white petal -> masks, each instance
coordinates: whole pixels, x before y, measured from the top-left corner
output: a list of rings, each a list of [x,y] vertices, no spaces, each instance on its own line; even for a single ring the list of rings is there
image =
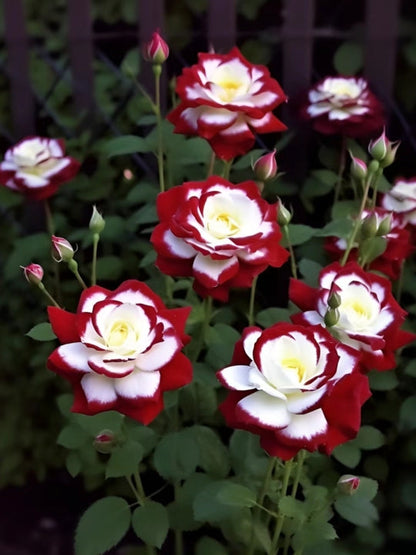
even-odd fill
[[[165,233],[163,238],[168,247],[172,254],[181,258],[188,259],[193,257],[196,253],[194,249],[190,246],[182,239],[177,237],[168,229]]]
[[[100,291],[96,291],[92,294],[90,294],[84,298],[84,302],[83,303],[78,309],[82,312],[92,312],[94,305],[98,302],[103,300],[107,298],[108,294],[105,292]]]
[[[293,439],[310,439],[315,436],[326,432],[327,428],[327,422],[324,414],[321,409],[317,409],[309,413],[298,415],[292,415],[290,424],[280,432]]]
[[[91,370],[88,364],[88,359],[91,354],[95,352],[79,342],[77,343],[70,343],[62,345],[58,348],[58,352],[62,359],[73,369],[81,372],[85,372],[89,373]]]
[[[96,401],[105,404],[113,402],[117,399],[117,396],[114,387],[114,379],[92,373],[84,375],[81,380],[81,384],[88,401]]]
[[[259,330],[257,331],[253,331],[248,334],[245,338],[243,343],[245,352],[250,359],[253,359],[253,353],[255,344],[258,339],[261,335],[261,331]]]
[[[287,404],[288,410],[292,413],[300,413],[308,409],[309,407],[314,405],[323,396],[326,391],[326,385],[318,390],[305,392],[300,391],[296,393],[291,394],[287,396]]]
[[[277,397],[272,397],[261,391],[257,391],[239,401],[238,406],[254,419],[264,426],[276,428],[282,428],[288,425],[290,421],[290,415],[287,409],[286,402],[276,398]]]
[[[233,267],[238,266],[238,259],[234,256],[228,259],[222,260],[213,260],[211,257],[202,255],[203,254],[198,253],[193,263],[193,269],[195,272],[203,274],[207,276],[215,282],[218,282],[219,278],[224,271],[228,269]]]
[[[229,389],[241,391],[249,390],[253,389],[253,386],[249,379],[250,366],[246,365],[233,365],[225,368],[219,372],[220,375],[225,384]]]
[[[160,381],[160,372],[146,372],[136,371],[131,374],[123,378],[118,379],[114,381],[115,390],[120,396],[128,398],[147,397],[154,397],[159,387]]]
[[[178,340],[175,336],[168,336],[161,342],[156,344],[147,352],[139,355],[136,359],[135,366],[141,370],[148,372],[157,370],[161,368],[171,361],[180,348],[180,344]]]

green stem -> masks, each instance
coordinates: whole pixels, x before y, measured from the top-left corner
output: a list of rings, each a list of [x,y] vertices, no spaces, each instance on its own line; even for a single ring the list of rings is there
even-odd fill
[[[255,539],[254,527],[260,518],[260,512],[263,507],[264,500],[265,496],[269,489],[271,480],[276,463],[276,457],[270,457],[268,467],[263,481],[262,488],[258,497],[257,503],[253,512],[253,518],[252,520],[253,524],[251,532],[251,537],[250,542],[249,549],[246,555],[253,555],[254,551]]]
[[[207,177],[207,178],[213,175],[216,156],[214,151],[212,151],[209,162],[208,166]]]
[[[278,551],[278,545],[281,533],[285,518],[285,515],[279,512],[279,515],[277,519],[275,531],[273,536],[271,549],[268,555],[277,555]],[[281,494],[280,498],[286,497],[290,477],[293,464],[293,458],[285,462],[284,475],[283,477]]]
[[[39,284],[38,282],[38,287],[43,293],[52,303],[54,306],[60,308],[60,306],[59,304],[47,290],[42,282],[40,282]]]
[[[253,326],[255,322],[254,309],[255,302],[256,288],[258,277],[259,276],[255,276],[252,283],[250,294],[249,307],[248,318],[248,322],[249,326]]]
[[[139,505],[143,507],[146,502],[146,497],[143,488],[139,472],[137,470],[132,477],[128,476],[125,476],[127,481],[135,496]],[[146,545],[146,551],[148,555],[155,555],[156,552],[152,545]]]
[[[46,223],[48,232],[52,237],[55,233],[55,227],[52,213],[49,202],[46,198],[44,201],[44,207],[45,211]],[[57,296],[59,301],[61,301],[61,294],[60,281],[59,268],[58,264],[54,264],[53,267],[55,287],[55,292]]]
[[[100,237],[98,233],[94,233],[93,236],[93,252],[92,263],[91,280],[91,284],[92,286],[96,285],[96,273],[97,257],[97,253],[98,245]]]
[[[206,342],[206,338],[210,322],[212,315],[212,297],[206,297],[203,301],[204,315],[204,319],[201,326],[200,332],[197,338],[195,349],[191,358],[192,362],[196,362]]]
[[[228,161],[224,161],[223,174],[224,179],[229,179],[230,172],[233,161],[233,159],[232,159]]]
[[[282,226],[283,233],[286,240],[288,251],[289,249],[290,257],[290,261],[292,277],[296,279],[297,279],[297,268],[296,259],[293,248],[292,243],[291,245],[289,230],[287,225],[283,225],[285,226]]]
[[[297,491],[299,484],[304,462],[306,457],[306,450],[302,450],[298,453],[297,458],[297,464],[294,481],[293,484],[291,496],[294,498],[296,497]]]
[[[160,188],[160,192],[165,192],[164,169],[163,141],[162,122],[161,110],[160,93],[160,78],[162,70],[161,64],[153,64],[153,71],[155,78],[155,107],[157,122],[157,157],[159,180]]]
[[[78,281],[83,289],[87,289],[87,285],[85,283],[78,270],[78,266],[77,262],[73,259],[71,259],[68,263],[69,268],[75,276]]]

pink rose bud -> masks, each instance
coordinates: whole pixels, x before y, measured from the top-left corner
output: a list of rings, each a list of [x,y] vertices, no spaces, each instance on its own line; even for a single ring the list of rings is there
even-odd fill
[[[89,224],[89,229],[94,233],[100,234],[103,230],[105,226],[105,221],[101,214],[97,210],[95,205],[94,204],[92,215]]]
[[[262,181],[266,181],[271,179],[276,176],[278,167],[275,158],[276,150],[275,150],[261,157],[254,163],[253,168],[256,178]]]
[[[144,45],[143,55],[146,60],[159,65],[166,61],[169,55],[169,48],[166,42],[161,37],[158,32],[154,32],[150,41]]]
[[[107,454],[111,452],[116,443],[116,439],[114,434],[111,430],[103,430],[94,438],[93,445],[97,452],[104,454]]]
[[[385,129],[382,133],[376,140],[370,141],[369,145],[368,150],[371,156],[376,160],[380,162],[384,159],[387,153],[388,149],[388,144],[389,142],[385,134]]]
[[[55,236],[53,234],[52,239],[52,255],[53,259],[57,262],[62,262],[60,261],[68,262],[73,259],[74,254],[74,250],[70,243],[64,238]]]
[[[30,283],[37,285],[42,282],[44,272],[43,267],[38,264],[32,263],[25,267],[21,266],[23,270],[26,280]]]
[[[349,474],[345,474],[347,475],[342,475],[339,479],[337,483],[337,487],[340,492],[347,495],[353,495],[359,487],[360,481],[359,477]]]
[[[352,177],[360,181],[365,179],[366,178],[368,169],[366,163],[360,159],[353,156],[350,151],[350,154],[352,161],[351,165],[350,170]]]

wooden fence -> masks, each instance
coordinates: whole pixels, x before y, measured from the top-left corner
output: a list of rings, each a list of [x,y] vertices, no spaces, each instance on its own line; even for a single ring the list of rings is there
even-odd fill
[[[312,79],[314,42],[329,37],[332,30],[315,26],[316,12],[320,9],[319,0],[269,0],[270,4],[276,6],[276,22],[282,22],[279,28],[282,52],[282,74],[279,78],[285,91],[290,95],[308,86]],[[3,0],[4,40],[6,51],[6,71],[10,88],[12,128],[9,138],[15,140],[36,131],[36,102],[29,75],[29,55],[31,40],[27,33],[23,0]],[[398,28],[401,6],[400,0],[362,0],[365,7],[365,31],[364,44],[365,56],[364,73],[375,90],[386,100],[392,94],[396,62]],[[92,0],[67,0],[68,26],[68,48],[74,101],[78,110],[89,111],[94,109],[94,78],[93,67],[95,34],[93,30],[91,11]],[[226,51],[239,41],[237,22],[236,0],[209,0],[206,16],[206,46],[212,45],[217,51]],[[165,28],[165,2],[161,0],[137,0],[139,17],[137,24],[137,38],[138,46],[149,38],[153,30]]]

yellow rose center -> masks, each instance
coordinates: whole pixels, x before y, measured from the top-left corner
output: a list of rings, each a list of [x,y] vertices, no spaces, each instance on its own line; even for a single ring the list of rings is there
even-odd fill
[[[290,357],[292,358],[283,359],[282,361],[282,365],[286,368],[288,369],[296,372],[298,377],[299,382],[303,382],[305,376],[306,370],[305,365],[298,359],[294,357]]]
[[[38,176],[42,175],[49,170],[53,168],[58,164],[58,160],[54,158],[51,158],[41,163],[33,166],[26,166],[22,167],[22,171],[27,174]]]
[[[225,79],[217,83],[222,89],[220,96],[221,100],[225,102],[229,102],[233,100],[238,94],[243,84],[239,81],[231,79]]]
[[[107,345],[113,348],[118,347],[122,345],[126,342],[130,329],[129,325],[123,321],[116,321],[111,327],[107,339]]]
[[[226,213],[219,213],[210,218],[207,224],[207,228],[212,235],[219,239],[223,239],[235,235],[239,231],[240,227],[237,221],[230,215]]]

